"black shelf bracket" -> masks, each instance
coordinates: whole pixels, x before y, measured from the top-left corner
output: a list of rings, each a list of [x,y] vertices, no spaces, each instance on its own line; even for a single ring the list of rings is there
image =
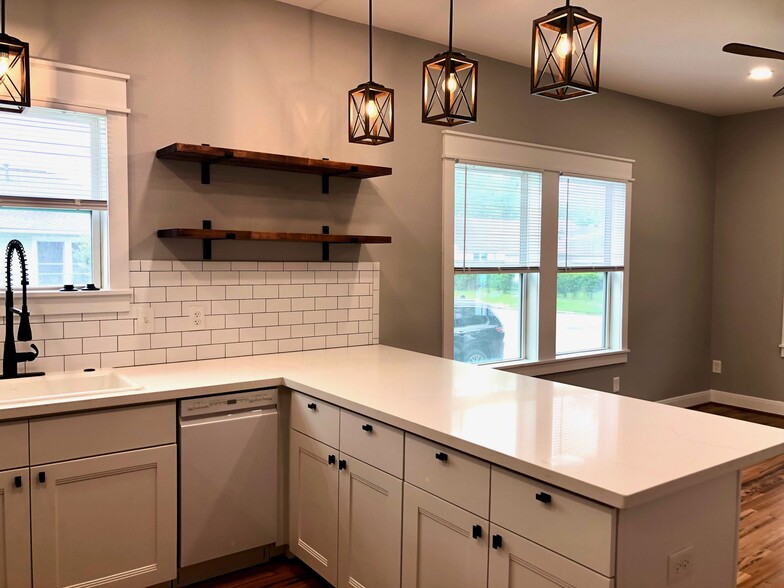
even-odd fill
[[[345,171],[337,172],[329,174],[322,174],[322,194],[330,194],[330,178],[334,176],[339,176],[347,174],[359,172],[358,166],[352,165],[350,169]],[[328,158],[321,158],[327,162]]]
[[[203,260],[212,260],[212,243],[214,239],[202,239],[202,256]],[[208,230],[212,228],[211,220],[202,220],[202,228]],[[225,239],[230,240],[235,239],[235,233],[227,233]]]
[[[211,166],[229,159],[233,159],[234,155],[234,152],[230,150],[225,150],[223,156],[207,161],[201,163],[201,184],[209,185],[211,181]],[[209,147],[209,144],[202,144],[202,146]]]
[[[329,243],[322,243],[322,261],[329,261]],[[322,226],[322,234],[329,234],[329,226]]]

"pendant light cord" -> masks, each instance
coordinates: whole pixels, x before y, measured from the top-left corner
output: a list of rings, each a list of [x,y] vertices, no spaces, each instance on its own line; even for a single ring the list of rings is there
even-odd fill
[[[1,27],[0,32],[5,35],[5,0],[2,0],[1,15]]]
[[[373,44],[372,41],[372,0],[369,0],[369,81],[373,82],[372,67],[373,62],[372,57]]]
[[[449,52],[451,53],[452,52],[452,48],[453,42],[452,43],[453,25],[453,0],[450,0],[450,14],[449,37]]]

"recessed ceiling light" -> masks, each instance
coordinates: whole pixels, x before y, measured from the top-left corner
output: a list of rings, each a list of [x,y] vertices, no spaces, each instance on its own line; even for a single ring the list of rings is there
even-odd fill
[[[757,67],[750,72],[749,77],[754,80],[763,80],[768,79],[772,77],[773,73],[771,69],[767,67]]]

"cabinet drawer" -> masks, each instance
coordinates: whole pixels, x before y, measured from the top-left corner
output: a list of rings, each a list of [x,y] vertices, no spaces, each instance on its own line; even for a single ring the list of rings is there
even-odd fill
[[[616,522],[616,510],[538,481],[498,468],[492,467],[491,521],[606,576],[614,576],[614,546]]]
[[[0,424],[0,466],[0,470],[16,468],[29,465],[28,438],[28,420],[4,423]]]
[[[176,442],[176,407],[174,402],[96,411],[30,420],[30,460],[32,465],[75,459],[162,445]]]
[[[403,459],[404,439],[402,431],[394,427],[345,410],[341,410],[340,419],[340,447],[341,451],[378,468],[399,478],[403,477]]]
[[[340,418],[340,409],[328,403],[297,392],[292,392],[291,399],[291,427],[300,432],[335,448],[339,448]]]
[[[491,546],[489,558],[489,587],[524,586],[571,586],[583,588],[612,588],[614,584],[613,580],[557,554],[494,524],[490,524]]]
[[[489,518],[490,467],[488,463],[463,453],[410,434],[405,435],[405,477],[406,481],[484,518]]]

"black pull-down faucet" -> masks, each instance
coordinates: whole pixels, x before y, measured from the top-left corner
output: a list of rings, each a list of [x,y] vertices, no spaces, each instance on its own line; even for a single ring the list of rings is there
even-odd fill
[[[32,352],[17,352],[14,339],[13,326],[15,313],[20,315],[20,320],[17,339],[26,342],[32,340],[32,336],[27,305],[27,291],[28,281],[25,251],[20,241],[13,239],[7,245],[5,254],[6,268],[5,323],[5,337],[3,355],[3,379],[30,376],[43,375],[43,372],[18,374],[17,363],[34,361],[39,355],[37,345],[31,344]],[[19,256],[21,269],[22,303],[21,310],[14,308],[11,272],[11,262],[14,251]]]

